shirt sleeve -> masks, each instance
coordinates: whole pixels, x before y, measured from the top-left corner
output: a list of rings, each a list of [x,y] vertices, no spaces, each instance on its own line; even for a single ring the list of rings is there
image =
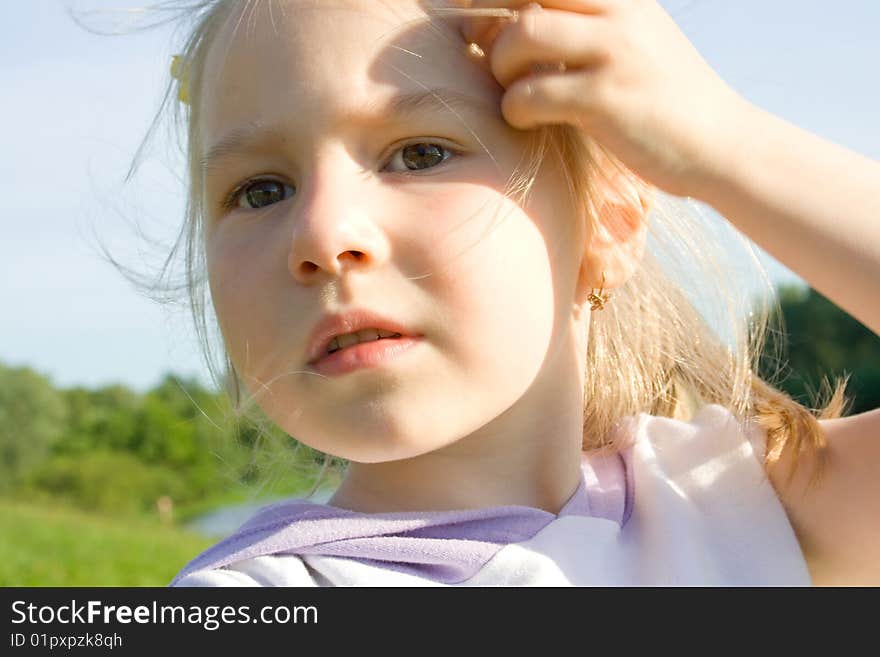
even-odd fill
[[[757,427],[752,424],[746,432],[731,411],[721,405],[711,404],[701,408],[690,422],[641,414],[631,458],[632,476],[634,480],[634,511],[625,529],[651,582],[693,585],[717,584],[750,585],[810,585],[810,580],[801,549],[784,509],[765,473],[762,462],[764,439]]]

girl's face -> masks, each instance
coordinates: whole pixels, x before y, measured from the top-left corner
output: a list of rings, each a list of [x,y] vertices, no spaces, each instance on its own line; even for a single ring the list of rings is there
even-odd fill
[[[548,157],[525,208],[503,197],[505,184],[522,159],[529,134],[510,128],[500,113],[501,89],[483,63],[471,59],[454,20],[434,21],[443,37],[427,24],[423,1],[411,0],[388,2],[298,0],[258,3],[247,13],[234,13],[209,49],[200,101],[208,273],[213,302],[228,350],[241,379],[267,414],[291,436],[319,450],[362,463],[392,461],[444,450],[455,454],[480,434],[508,444],[559,411],[559,404],[581,403],[571,310],[582,248],[565,182]],[[384,364],[334,376],[321,376],[309,363],[310,335],[325,314],[365,309],[396,321],[422,337],[414,347]],[[393,102],[403,94],[421,94],[430,88],[448,104],[425,97],[417,104]]]

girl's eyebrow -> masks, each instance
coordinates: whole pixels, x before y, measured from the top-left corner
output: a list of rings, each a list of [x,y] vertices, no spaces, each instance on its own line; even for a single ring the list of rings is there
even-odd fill
[[[500,115],[500,106],[487,98],[468,94],[450,88],[438,87],[425,90],[404,93],[396,95],[386,101],[368,104],[364,109],[346,112],[340,119],[343,124],[356,121],[377,123],[404,120],[425,113],[437,113],[450,111],[457,116],[456,108],[470,113]],[[213,144],[200,159],[200,167],[203,175],[217,168],[220,162],[248,152],[259,150],[261,144],[283,140],[283,130],[278,126],[269,125],[259,119],[231,130]]]

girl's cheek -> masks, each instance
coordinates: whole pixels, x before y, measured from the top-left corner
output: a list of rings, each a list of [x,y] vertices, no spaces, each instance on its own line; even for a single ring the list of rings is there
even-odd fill
[[[240,249],[235,247],[229,240],[224,240],[216,236],[206,245],[206,263],[209,283],[211,294],[218,316],[222,316],[227,307],[234,304],[234,300],[239,296],[247,285],[248,270],[244,267],[244,258]]]
[[[265,244],[261,240],[265,239],[258,227],[238,221],[236,217],[229,216],[215,226],[206,236],[205,248],[207,264],[209,272],[216,271],[219,278],[225,281],[239,271],[241,267],[247,263],[251,263],[249,269],[253,269],[254,264],[263,261],[265,257]]]
[[[470,185],[451,185],[435,190],[424,200],[425,214],[429,220],[430,230],[437,231],[435,237],[442,238],[451,230],[460,231],[468,221],[494,214],[499,208],[499,204],[502,200],[500,192],[475,183]]]

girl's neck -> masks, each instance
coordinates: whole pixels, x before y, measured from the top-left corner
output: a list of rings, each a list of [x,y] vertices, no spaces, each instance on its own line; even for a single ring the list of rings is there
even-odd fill
[[[391,473],[389,468],[379,468],[382,464],[351,464],[343,482],[328,503],[333,506],[363,513],[378,513],[424,511],[447,511],[516,505],[542,509],[556,516],[580,484],[580,460],[575,460],[564,471],[545,479],[520,483],[532,473],[531,467],[521,476],[507,471],[488,474],[483,467],[467,467],[447,470],[446,475],[440,478],[420,475],[420,467]],[[376,469],[381,469],[381,488],[374,487]]]
[[[380,463],[351,463],[341,485],[328,503],[334,506],[365,513],[460,510],[512,505],[528,506],[557,514],[578,487],[581,477],[583,414],[580,390],[568,395],[560,394],[559,385],[548,387],[546,394],[534,389],[518,404],[476,432],[444,448],[412,458]]]

